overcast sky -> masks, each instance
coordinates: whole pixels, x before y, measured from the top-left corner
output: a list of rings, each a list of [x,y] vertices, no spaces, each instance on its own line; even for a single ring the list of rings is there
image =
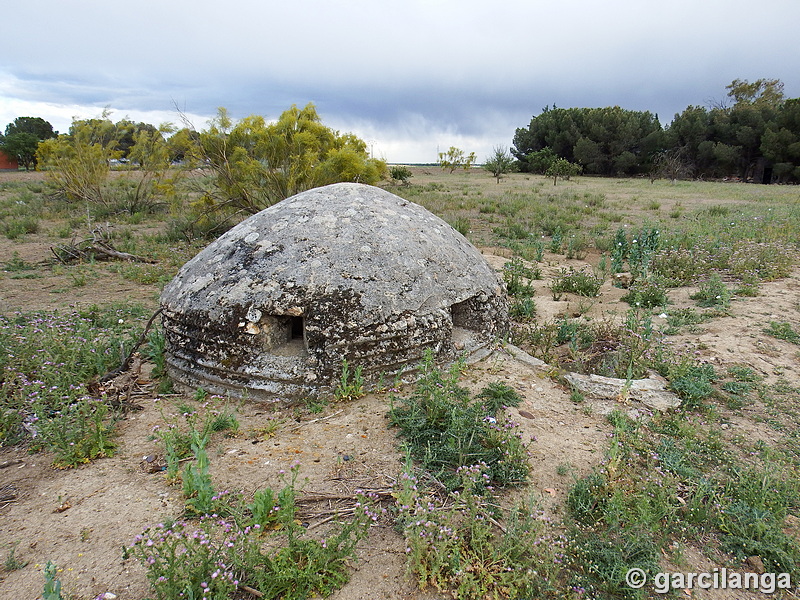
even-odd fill
[[[110,108],[112,120],[180,123],[177,105],[200,130],[222,105],[237,119],[255,113],[273,119],[290,106],[314,103],[325,124],[344,132],[353,132],[369,143],[375,155],[392,163],[436,161],[438,151],[454,145],[485,159],[494,146],[510,147],[516,127],[525,127],[545,106],[572,107],[618,106],[657,113],[663,125],[689,105],[703,105],[726,98],[725,86],[735,79],[781,78],[787,97],[800,97],[799,0],[416,0],[214,0],[140,0],[134,3],[93,0],[28,0],[7,5],[0,30],[0,129],[19,116],[40,116],[65,133],[73,117],[91,118]]]

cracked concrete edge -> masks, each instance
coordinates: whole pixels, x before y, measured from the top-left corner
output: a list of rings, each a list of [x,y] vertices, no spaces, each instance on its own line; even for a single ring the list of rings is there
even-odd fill
[[[652,377],[643,379],[628,380],[619,378],[613,378],[596,375],[586,375],[570,372],[564,374],[564,379],[581,392],[591,397],[603,400],[635,400],[654,410],[663,411],[680,407],[681,399],[675,394],[666,389],[666,381]],[[485,356],[501,351],[523,364],[535,370],[546,371],[550,370],[551,366],[539,359],[532,356],[520,348],[510,343],[506,343],[491,351],[487,352]]]

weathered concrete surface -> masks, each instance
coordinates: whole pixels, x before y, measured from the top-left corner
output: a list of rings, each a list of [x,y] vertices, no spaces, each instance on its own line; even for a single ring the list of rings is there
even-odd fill
[[[291,398],[313,396],[336,385],[344,359],[362,368],[367,382],[415,368],[428,348],[441,360],[474,350],[507,330],[507,302],[501,282],[477,250],[452,227],[422,207],[376,187],[346,183],[314,189],[285,200],[245,220],[195,256],[165,288],[162,296],[169,374],[181,384],[239,396]]]

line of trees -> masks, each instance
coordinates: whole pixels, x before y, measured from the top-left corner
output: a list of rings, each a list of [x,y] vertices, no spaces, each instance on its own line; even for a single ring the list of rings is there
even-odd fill
[[[17,157],[26,168],[36,167],[45,171],[67,201],[85,201],[108,208],[113,206],[128,211],[150,210],[175,193],[175,183],[182,173],[199,168],[208,172],[210,185],[203,187],[201,202],[208,211],[239,211],[254,213],[296,193],[325,184],[347,181],[374,184],[386,175],[385,161],[370,158],[364,141],[352,134],[335,131],[323,124],[312,103],[301,109],[293,105],[272,123],[257,114],[235,122],[223,107],[205,130],[197,131],[189,126],[179,130],[170,124],[155,126],[124,119],[114,124],[106,111],[96,119],[74,119],[67,133],[58,135],[47,122],[39,118],[21,117],[7,127],[5,136],[0,136],[0,148]],[[111,168],[128,169],[128,183],[121,185],[109,178]],[[25,142],[24,152],[13,145],[21,140]]]
[[[690,106],[676,116],[668,127],[662,127],[656,115],[649,112],[627,110],[619,107],[593,108],[546,108],[532,119],[528,127],[516,129],[511,152],[519,160],[521,170],[544,174],[556,158],[580,165],[584,173],[602,175],[648,175],[675,178],[692,176],[716,178],[732,176],[759,182],[800,182],[800,99],[785,99],[781,80],[762,79],[752,82],[737,79],[727,86],[727,99],[713,107]]]

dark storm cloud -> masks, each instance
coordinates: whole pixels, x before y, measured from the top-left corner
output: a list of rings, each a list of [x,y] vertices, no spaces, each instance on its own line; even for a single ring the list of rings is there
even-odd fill
[[[235,0],[222,4],[207,0],[139,3],[135,5],[86,0],[78,4],[51,0],[30,0],[19,13],[23,17],[4,29],[4,57],[0,69],[0,126],[24,112],[59,121],[55,128],[65,130],[71,116],[94,117],[106,106],[115,111],[114,118],[129,117],[148,121],[178,120],[176,105],[200,127],[223,105],[237,118],[256,113],[273,119],[292,104],[314,103],[326,123],[373,140],[375,149],[391,161],[435,161],[436,147],[454,145],[486,155],[495,144],[510,145],[514,132],[545,106],[618,106],[657,113],[663,125],[689,105],[724,99],[726,85],[734,79],[781,78],[789,97],[800,96],[800,62],[795,41],[800,5],[796,0],[763,0],[758,5],[740,0],[669,0],[646,2],[639,0],[574,0],[556,3],[510,1],[490,3],[471,0],[411,0],[398,4],[363,0],[270,2]]]

